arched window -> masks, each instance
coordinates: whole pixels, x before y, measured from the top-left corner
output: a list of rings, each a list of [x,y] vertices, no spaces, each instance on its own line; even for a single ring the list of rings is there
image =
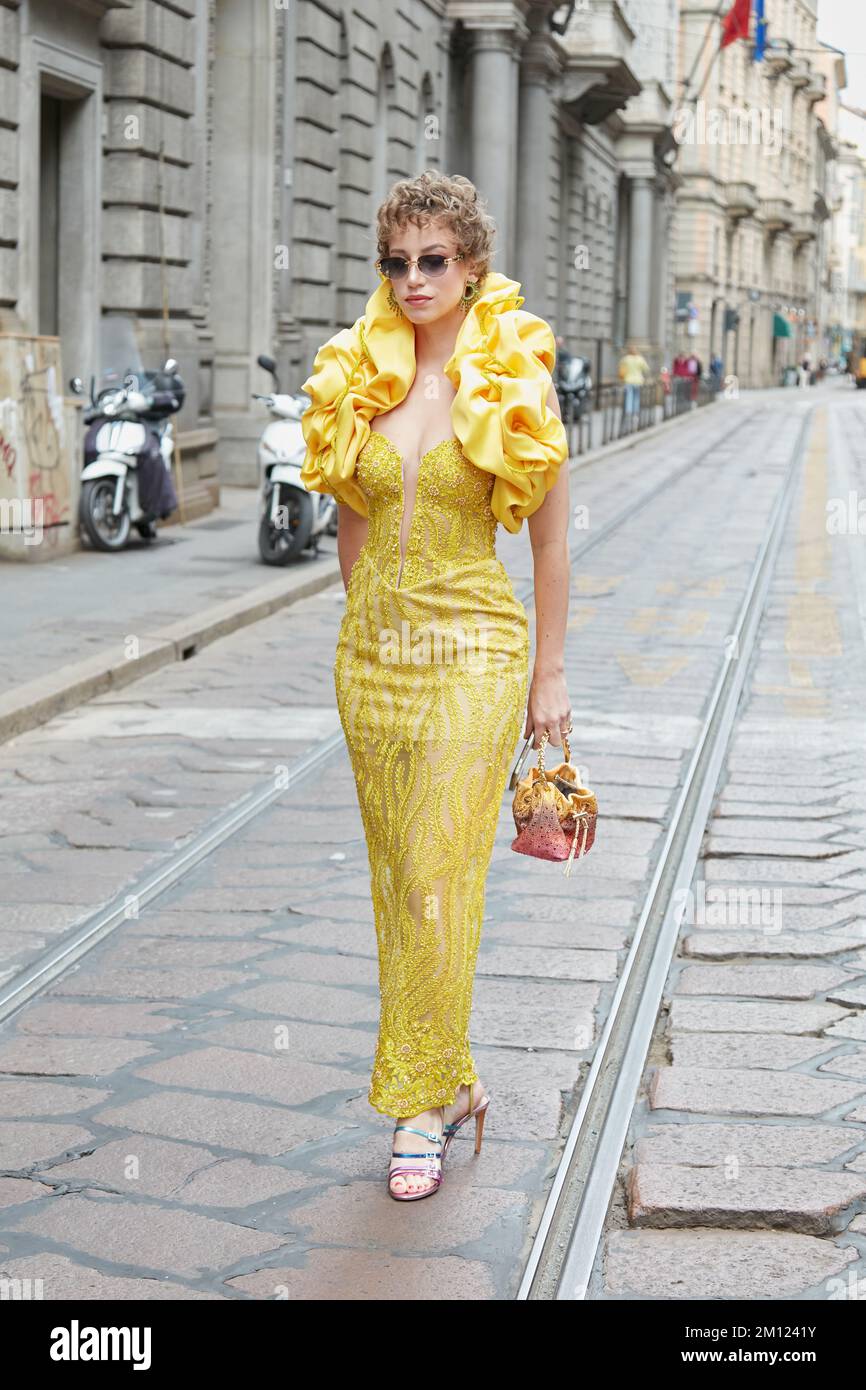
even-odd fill
[[[391,182],[389,162],[389,148],[391,121],[391,112],[394,100],[395,84],[394,64],[390,45],[386,43],[383,47],[379,66],[376,96],[375,119],[373,133],[370,189],[372,208],[376,208],[384,199]]]
[[[369,234],[366,226],[362,228],[349,215],[353,170],[358,144],[357,124],[349,95],[351,91],[351,53],[348,28],[344,14],[339,16],[339,33],[336,55],[336,89],[334,108],[337,124],[337,186],[334,213],[337,227],[336,238],[337,262],[333,267],[331,277],[336,287],[336,316],[339,323],[350,323],[360,311],[361,293],[355,285],[365,286],[364,272],[359,275],[356,264],[359,257],[359,247],[364,246]]]
[[[473,60],[473,41],[458,18],[452,26],[448,50],[447,67],[447,118],[445,135],[443,140],[444,148],[440,145],[440,167],[448,167],[471,174],[472,155],[470,123],[466,115],[471,94],[470,86]]]
[[[430,167],[441,167],[443,163],[440,116],[436,110],[433,85],[431,74],[426,72],[422,81],[419,93],[415,163],[416,172],[420,172]]]

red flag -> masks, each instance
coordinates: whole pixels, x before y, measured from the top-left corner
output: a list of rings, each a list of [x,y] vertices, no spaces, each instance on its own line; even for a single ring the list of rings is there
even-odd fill
[[[738,39],[748,38],[751,7],[751,0],[734,0],[732,7],[722,19],[722,37],[720,41],[720,48]]]

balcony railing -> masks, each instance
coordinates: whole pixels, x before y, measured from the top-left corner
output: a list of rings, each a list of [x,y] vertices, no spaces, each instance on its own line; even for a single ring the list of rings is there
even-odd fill
[[[799,244],[815,239],[817,235],[814,214],[810,211],[795,211],[791,225],[791,233],[795,241]]]
[[[826,82],[825,75],[819,71],[811,70],[809,79],[804,91],[807,100],[811,103],[815,103],[823,99],[826,95]]]
[[[733,219],[739,219],[754,214],[758,208],[758,200],[755,185],[748,181],[727,182],[725,189],[727,215]]]
[[[781,197],[763,199],[761,206],[761,213],[766,229],[773,231],[778,231],[786,229],[791,225],[793,218],[792,205],[789,199]]]
[[[768,76],[775,78],[789,71],[794,66],[794,60],[792,56],[784,51],[768,50],[765,54],[764,63]]]

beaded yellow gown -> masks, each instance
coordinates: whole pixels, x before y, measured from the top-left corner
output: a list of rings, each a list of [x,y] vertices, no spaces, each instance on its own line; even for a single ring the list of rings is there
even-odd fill
[[[302,476],[308,488],[332,493],[369,518],[368,535],[351,572],[333,667],[336,699],[354,774],[368,852],[382,1005],[368,1102],[386,1115],[407,1116],[454,1101],[460,1084],[478,1080],[470,1045],[469,1023],[489,864],[509,765],[525,716],[528,676],[528,619],[494,547],[499,522],[514,532],[541,503],[567,453],[563,426],[546,404],[555,349],[551,330],[543,320],[520,310],[516,283],[492,271],[462,327],[445,371],[457,389],[451,415],[455,433],[422,456],[404,552],[399,539],[404,510],[403,461],[396,446],[368,422],[403,399],[414,376],[414,329],[388,306],[383,285],[370,299],[365,316],[321,348],[305,387],[313,401],[302,422],[308,447]]]

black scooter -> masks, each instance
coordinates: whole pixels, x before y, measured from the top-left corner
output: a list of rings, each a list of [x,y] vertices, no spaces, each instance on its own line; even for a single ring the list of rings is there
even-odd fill
[[[578,355],[560,353],[557,358],[555,384],[560,404],[563,421],[566,426],[580,419],[590,407],[593,384],[589,359]]]
[[[155,520],[167,517],[178,505],[171,474],[173,431],[169,417],[181,409],[185,395],[184,383],[176,371],[177,363],[170,358],[162,370],[127,374],[119,385],[117,377],[97,393],[91,379],[90,404],[83,417],[87,428],[79,513],[80,524],[95,549],[114,552],[126,547],[133,524],[145,541],[156,538]],[[70,381],[71,391],[84,395],[83,381],[77,376]]]

